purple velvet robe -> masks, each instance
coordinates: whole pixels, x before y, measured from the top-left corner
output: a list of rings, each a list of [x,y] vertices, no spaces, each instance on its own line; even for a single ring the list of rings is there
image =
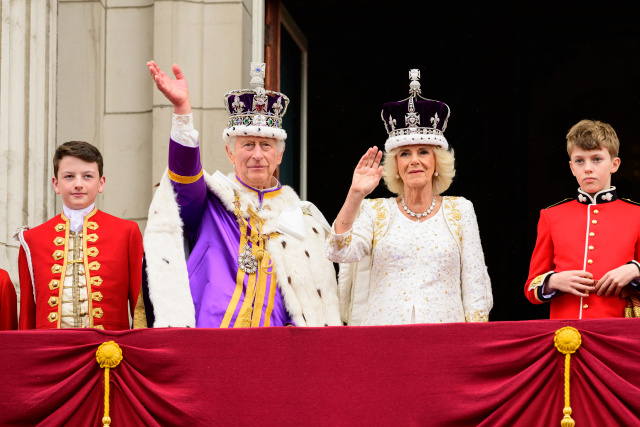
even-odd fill
[[[186,184],[171,180],[176,193],[185,235],[188,239],[192,250],[187,262],[191,294],[194,302],[196,318],[196,327],[220,327],[226,312],[230,306],[236,285],[240,239],[240,230],[234,213],[227,210],[216,194],[207,187],[204,179],[201,175],[195,182]],[[184,177],[196,177],[202,170],[199,148],[186,147],[171,139],[169,153],[169,170],[174,174]],[[254,315],[261,311],[260,326],[264,326],[271,287],[275,287],[275,294],[269,321],[269,326],[281,326],[294,323],[286,311],[280,289],[271,275],[267,276],[265,297],[261,305],[257,297],[253,309]],[[244,301],[251,276],[245,273],[242,291],[228,326],[233,327]],[[263,191],[254,189],[239,181],[247,190],[258,193],[261,203],[265,194],[276,195],[282,187]],[[248,234],[252,230],[248,226]]]

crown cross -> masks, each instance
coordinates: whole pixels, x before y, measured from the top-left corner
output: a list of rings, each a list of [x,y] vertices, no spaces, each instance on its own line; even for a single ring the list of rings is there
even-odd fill
[[[250,73],[251,79],[250,83],[253,88],[264,87],[265,70],[266,64],[264,63],[259,63],[251,62],[251,69]]]
[[[405,125],[411,128],[414,128],[420,125],[420,119],[419,115],[415,112],[415,106],[413,101],[413,97],[412,95],[409,99],[409,111],[405,116]]]
[[[434,116],[430,119],[430,121],[432,124],[434,129],[436,128],[440,120],[440,119],[438,116],[437,111]]]
[[[409,77],[411,81],[410,84],[410,95],[415,96],[421,94],[421,89],[420,84],[418,80],[420,79],[420,70],[418,69],[411,69],[409,72]]]

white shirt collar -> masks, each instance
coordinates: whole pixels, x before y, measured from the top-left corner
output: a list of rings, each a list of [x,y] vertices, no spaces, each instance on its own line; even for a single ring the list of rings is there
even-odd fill
[[[85,208],[77,210],[71,209],[64,205],[63,206],[63,212],[65,216],[69,219],[71,231],[77,232],[83,229],[84,218],[88,213],[92,212],[95,206],[95,203],[92,203],[91,205]]]

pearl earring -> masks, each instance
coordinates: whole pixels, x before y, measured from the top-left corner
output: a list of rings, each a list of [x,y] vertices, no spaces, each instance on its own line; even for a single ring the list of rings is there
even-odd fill
[[[400,177],[397,173],[396,175],[396,179],[399,179]]]
[[[436,176],[437,178],[438,174],[438,173],[437,170],[434,174],[434,176]]]

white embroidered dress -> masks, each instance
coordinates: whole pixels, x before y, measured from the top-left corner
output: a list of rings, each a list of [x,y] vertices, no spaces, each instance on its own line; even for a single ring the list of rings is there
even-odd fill
[[[334,228],[327,242],[326,255],[332,261],[340,263],[370,262],[370,270],[368,296],[361,320],[349,324],[378,325],[478,321],[487,321],[492,304],[491,286],[484,259],[475,213],[471,202],[462,198],[444,197],[442,205],[435,215],[421,223],[410,220],[401,213],[394,198],[386,199],[364,200],[360,214],[350,231],[337,235]],[[353,301],[341,301],[341,305],[346,305],[357,311]]]

